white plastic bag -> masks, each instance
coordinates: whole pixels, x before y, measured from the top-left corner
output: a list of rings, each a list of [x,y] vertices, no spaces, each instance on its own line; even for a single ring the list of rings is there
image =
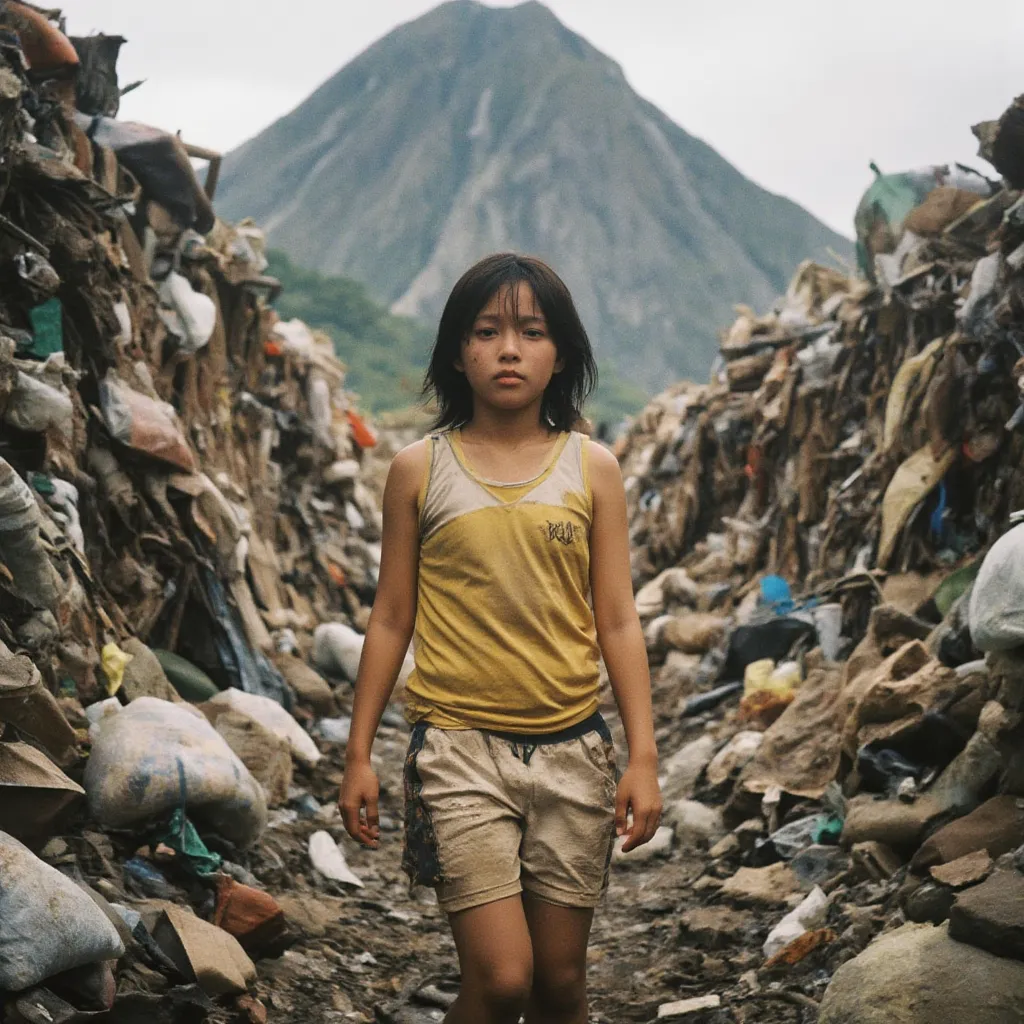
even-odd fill
[[[979,650],[988,652],[1007,650],[1024,645],[1024,524],[1017,526],[1002,536],[993,546],[985,557],[972,589],[969,605],[969,628],[973,643]]]
[[[763,946],[764,955],[769,959],[807,931],[821,926],[825,921],[829,904],[828,898],[820,887],[816,886],[801,904],[783,918],[769,934]]]
[[[306,765],[313,766],[321,759],[322,755],[309,735],[287,710],[270,698],[229,687],[210,699],[207,703],[230,708],[247,716],[288,743],[294,757]]]
[[[328,832],[319,830],[311,836],[309,842],[309,855],[314,868],[326,878],[359,888],[364,887],[363,883],[350,869],[342,851]]]
[[[183,275],[173,271],[161,283],[159,291],[160,297],[167,309],[162,317],[169,330],[179,339],[180,347],[184,352],[195,354],[207,344],[215,328],[217,315],[216,305],[210,297],[194,290],[189,282]]]
[[[165,816],[184,803],[190,819],[204,832],[204,823],[233,843],[245,847],[256,840],[268,824],[264,790],[200,711],[189,706],[143,696],[115,713],[103,716],[91,726],[92,752],[83,778],[93,816],[109,828],[126,828]]]
[[[33,986],[48,978],[73,968],[118,958],[124,953],[124,947],[114,927],[89,895],[59,871],[43,862],[26,847],[6,833],[0,832],[0,990],[16,992]]]

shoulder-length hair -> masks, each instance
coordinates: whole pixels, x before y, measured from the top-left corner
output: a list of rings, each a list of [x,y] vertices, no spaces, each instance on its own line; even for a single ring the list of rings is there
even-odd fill
[[[528,284],[546,320],[548,331],[564,364],[562,370],[554,375],[545,391],[541,411],[541,419],[559,431],[572,430],[582,415],[583,405],[597,384],[598,373],[590,342],[567,286],[546,263],[537,258],[502,252],[486,257],[466,271],[453,288],[443,310],[424,383],[424,395],[437,401],[438,414],[432,429],[458,428],[470,422],[473,414],[473,394],[466,376],[455,368],[455,364],[480,312],[497,292],[509,286],[515,296],[515,286],[520,282]]]

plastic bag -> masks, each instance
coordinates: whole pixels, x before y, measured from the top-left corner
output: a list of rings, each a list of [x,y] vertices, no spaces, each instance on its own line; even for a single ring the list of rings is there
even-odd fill
[[[59,871],[43,862],[13,837],[0,833],[0,990],[21,991],[55,975],[74,968],[120,957],[125,949],[115,928],[89,895]]]
[[[16,377],[16,382],[3,413],[4,422],[20,430],[43,433],[53,428],[58,430],[65,439],[70,440],[73,432],[73,403],[66,391],[56,388],[32,375],[19,370]]]
[[[237,756],[201,713],[185,705],[143,696],[116,713],[104,716],[92,727],[92,752],[83,778],[93,815],[108,828],[125,828],[163,817],[182,806],[201,829],[203,824],[242,847],[255,841],[267,825],[267,808],[263,790]]]
[[[41,512],[28,485],[5,460],[0,459],[0,557],[15,581],[7,586],[35,608],[54,608],[64,587],[62,579],[50,561],[40,542]]]
[[[769,934],[763,946],[763,952],[766,957],[772,957],[790,943],[808,931],[822,926],[826,918],[829,904],[828,899],[823,890],[816,886],[801,904],[782,919]]]
[[[147,197],[162,205],[182,228],[192,228],[204,234],[213,229],[216,219],[209,199],[197,179],[184,145],[177,137],[143,124],[101,116],[92,117],[81,113],[74,113],[75,123],[97,144],[113,150],[119,161],[138,181]]]
[[[172,271],[160,285],[159,292],[161,300],[169,309],[163,317],[166,326],[179,340],[179,349],[190,354],[196,353],[207,344],[215,328],[217,320],[216,304],[209,296],[194,290],[188,280],[179,273]]]
[[[994,544],[985,557],[971,592],[968,615],[971,638],[975,647],[984,652],[994,652],[1024,646],[1024,524],[1012,528]]]
[[[134,390],[110,374],[99,385],[101,407],[105,423],[112,437],[129,447],[176,466],[187,472],[193,472],[196,468],[194,458],[186,440],[178,425],[177,418],[172,407]]]
[[[276,735],[287,741],[294,756],[308,766],[314,765],[323,757],[313,740],[290,714],[280,704],[269,698],[235,689],[229,689],[219,693],[209,701],[210,704],[227,707],[245,714]]]
[[[309,854],[313,867],[324,877],[337,882],[359,888],[363,888],[363,883],[350,869],[342,851],[328,832],[319,830],[309,838]]]

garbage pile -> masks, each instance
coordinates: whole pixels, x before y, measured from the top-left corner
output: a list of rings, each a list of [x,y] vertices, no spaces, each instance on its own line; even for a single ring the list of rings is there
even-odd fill
[[[281,322],[270,305],[280,285],[266,274],[263,233],[249,221],[234,226],[217,219],[212,203],[219,158],[149,126],[118,120],[117,36],[68,37],[60,13],[11,0],[0,4],[0,369],[0,1001],[4,1022],[73,1021],[113,1008],[111,1020],[204,1020],[226,995],[243,1020],[266,1019],[253,995],[254,957],[288,946],[283,911],[242,863],[285,803],[314,799],[293,777],[322,758],[308,726],[329,737],[344,729],[336,684],[353,679],[380,564],[379,482],[369,468],[375,433],[357,413],[330,339],[297,320]],[[328,831],[310,854],[328,878],[355,885]],[[211,160],[203,185],[190,160],[197,155]]]
[[[717,948],[758,935],[763,955],[721,1005],[780,1000],[830,1023],[1022,1020],[1024,1008],[1024,550],[1024,353],[1024,96],[1000,120],[974,128],[1001,183],[962,169],[934,168],[929,189],[903,175],[876,182],[857,215],[865,277],[804,263],[781,301],[765,316],[744,308],[722,339],[720,363],[709,384],[679,383],[651,402],[619,445],[628,496],[638,607],[652,660],[660,739],[665,749],[666,830],[704,843],[709,860],[692,888],[705,905],[683,914],[682,943]],[[775,915],[770,930],[762,929],[752,910]],[[667,1005],[662,1016],[690,1018]]]

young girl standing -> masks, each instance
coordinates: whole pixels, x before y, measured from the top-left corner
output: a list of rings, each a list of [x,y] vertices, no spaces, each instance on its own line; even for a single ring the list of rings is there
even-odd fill
[[[385,485],[381,575],[359,669],[340,801],[347,832],[368,846],[378,845],[378,781],[369,761],[372,742],[415,630],[415,670],[407,684],[407,713],[414,724],[407,760],[404,864],[412,883],[433,885],[451,924],[462,970],[460,995],[445,1019],[450,1024],[516,1024],[524,1012],[527,1024],[587,1024],[586,951],[594,908],[605,889],[614,834],[625,835],[627,851],[650,840],[661,814],[646,651],[632,593],[624,491],[617,462],[609,452],[573,429],[597,375],[590,344],[566,286],[545,263],[503,253],[482,260],[457,281],[443,312],[426,380],[439,405],[438,432],[397,454]],[[599,653],[603,655],[628,742],[629,765],[619,779],[609,731],[598,711]]]

